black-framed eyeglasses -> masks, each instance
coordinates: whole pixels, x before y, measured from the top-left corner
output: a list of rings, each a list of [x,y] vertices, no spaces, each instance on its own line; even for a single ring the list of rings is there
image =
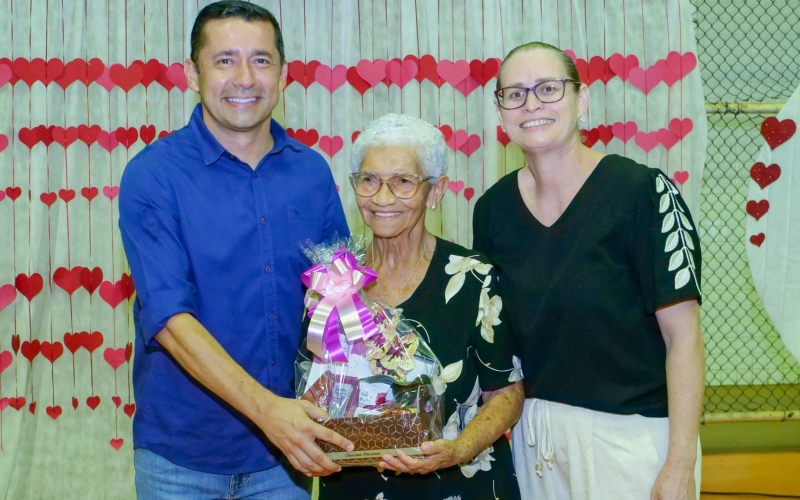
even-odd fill
[[[424,182],[434,178],[431,176],[420,177],[415,175],[398,175],[385,179],[381,179],[378,175],[367,173],[354,173],[349,176],[351,184],[357,195],[367,197],[373,196],[380,190],[382,185],[386,184],[394,196],[399,199],[406,199],[411,198],[417,194],[421,186]]]
[[[543,81],[531,87],[506,87],[495,91],[495,95],[500,106],[505,109],[510,110],[520,108],[527,102],[528,92],[533,92],[534,96],[542,103],[553,103],[561,100],[564,96],[567,83],[574,83],[580,85],[582,82],[572,79],[564,78]]]

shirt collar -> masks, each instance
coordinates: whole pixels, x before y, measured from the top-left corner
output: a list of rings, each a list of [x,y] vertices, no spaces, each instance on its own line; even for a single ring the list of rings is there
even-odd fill
[[[220,144],[207,127],[203,120],[202,106],[199,102],[192,113],[189,124],[194,134],[206,166],[212,166],[226,152],[225,148]],[[281,152],[286,146],[296,151],[300,151],[299,145],[292,139],[288,135],[285,130],[275,119],[271,119],[270,127],[270,131],[274,141],[273,149],[267,154],[276,154]]]

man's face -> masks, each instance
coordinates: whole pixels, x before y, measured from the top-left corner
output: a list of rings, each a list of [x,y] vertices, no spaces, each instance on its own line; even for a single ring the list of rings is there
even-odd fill
[[[210,20],[203,29],[207,43],[198,52],[198,67],[190,60],[185,61],[185,71],[189,88],[199,93],[203,109],[204,122],[215,136],[257,131],[264,126],[268,132],[271,114],[278,102],[280,93],[286,85],[287,65],[281,65],[279,53],[275,43],[273,26],[267,22],[249,22],[236,18]]]

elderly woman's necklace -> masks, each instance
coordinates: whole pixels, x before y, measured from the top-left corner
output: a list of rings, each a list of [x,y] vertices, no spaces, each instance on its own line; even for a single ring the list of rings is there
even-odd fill
[[[418,260],[396,297],[394,302],[389,303],[383,293],[379,280],[376,280],[376,284],[381,298],[384,302],[395,307],[398,303],[398,301],[406,287],[415,273],[419,266],[425,253],[427,239],[426,235],[423,235],[423,246]],[[374,240],[371,245],[371,255],[372,265],[374,266],[376,262],[374,252]]]

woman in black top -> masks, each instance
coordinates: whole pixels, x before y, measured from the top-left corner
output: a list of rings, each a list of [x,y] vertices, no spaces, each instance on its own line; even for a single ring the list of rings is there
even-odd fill
[[[522,149],[528,167],[505,176],[478,200],[474,214],[474,248],[486,254],[497,268],[504,301],[522,361],[526,402],[522,418],[514,430],[514,455],[523,498],[650,498],[663,499],[696,497],[695,470],[704,379],[703,343],[699,325],[700,255],[695,225],[680,195],[664,173],[616,155],[605,156],[582,145],[578,127],[588,109],[589,89],[581,83],[573,61],[557,48],[540,42],[516,47],[502,63],[496,93],[497,114],[510,139]]]
[[[415,326],[444,366],[440,381],[444,382],[444,439],[421,444],[425,459],[414,459],[398,451],[398,457],[384,456],[379,467],[348,467],[333,475],[320,478],[320,499],[393,499],[469,500],[520,499],[509,444],[504,432],[518,419],[524,402],[518,358],[503,313],[494,270],[483,255],[433,236],[424,227],[426,211],[440,203],[448,182],[446,147],[441,131],[421,120],[403,115],[388,114],[372,123],[356,140],[351,160],[351,180],[361,215],[374,237],[366,252],[366,265],[376,270],[378,279],[366,292],[377,299],[402,309],[403,315]]]

